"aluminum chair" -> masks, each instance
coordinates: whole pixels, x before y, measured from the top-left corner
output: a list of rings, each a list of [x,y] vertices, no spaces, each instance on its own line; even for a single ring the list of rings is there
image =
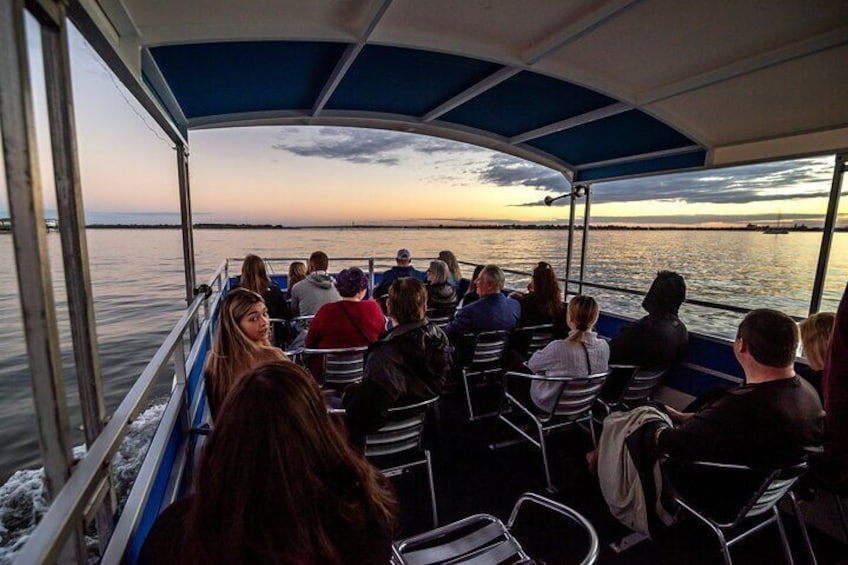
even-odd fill
[[[473,421],[488,417],[497,415],[498,411],[482,414],[474,414],[471,391],[472,386],[476,388],[490,384],[500,385],[500,378],[503,372],[503,358],[508,342],[509,332],[500,330],[463,335],[464,344],[471,344],[471,352],[470,359],[463,363],[461,371],[469,415],[469,421]]]
[[[794,563],[784,526],[777,506],[779,501],[788,495],[796,513],[800,517],[798,503],[791,488],[807,469],[806,463],[800,463],[779,469],[769,470],[759,470],[747,466],[699,461],[693,462],[683,462],[665,457],[662,463],[663,472],[666,479],[664,483],[670,487],[673,499],[680,507],[697,518],[709,527],[718,538],[723,559],[726,565],[731,565],[730,546],[772,523],[777,524],[786,561],[790,564]],[[737,484],[746,479],[752,482],[751,494],[735,506],[715,504],[722,501],[721,491],[711,493],[708,500],[696,500],[690,495],[684,493],[670,476],[668,470],[670,465],[682,466],[683,471],[677,473],[689,480],[696,481],[708,475],[717,484]],[[809,557],[815,560],[803,520],[799,518],[799,524]],[[725,536],[725,530],[736,530],[744,521],[749,527],[728,541]]]
[[[525,493],[517,501],[506,525],[496,517],[488,514],[477,514],[439,528],[394,543],[392,564],[422,565],[460,563],[486,564],[493,563],[528,563],[533,561],[512,533],[520,511],[525,503],[532,503],[563,517],[575,526],[587,537],[588,546],[579,563],[585,565],[596,563],[599,551],[599,542],[597,534],[591,523],[578,512],[562,504],[533,493]],[[562,553],[570,552],[568,547]]]
[[[433,308],[427,310],[426,315],[428,319],[442,329],[453,319],[456,307],[451,307]]]
[[[348,385],[360,382],[363,378],[365,362],[365,354],[368,349],[367,346],[339,348],[304,348],[301,353],[308,367],[310,357],[321,356],[322,360],[322,370],[323,378],[322,387],[342,390]]]
[[[625,385],[616,398],[604,398],[602,394],[597,401],[603,406],[607,414],[618,408],[629,409],[648,401],[668,371],[667,367],[655,369],[642,369],[634,365],[610,365],[610,373],[614,374],[619,371],[627,372]]]
[[[594,427],[593,408],[596,399],[601,390],[609,372],[597,373],[589,376],[577,377],[564,372],[549,372],[545,375],[507,372],[504,377],[502,409],[498,418],[517,432],[541,451],[547,486],[546,490],[550,493],[557,492],[552,483],[545,438],[554,432],[588,422],[588,428],[594,444],[598,446]],[[535,406],[530,398],[510,392],[510,383],[518,380],[537,382],[562,383],[555,403],[550,411],[542,411]],[[535,437],[522,425],[531,422],[535,429]]]
[[[411,405],[389,408],[387,423],[376,432],[366,436],[364,453],[367,459],[387,477],[400,475],[408,469],[418,466],[426,466],[428,476],[433,526],[438,526],[438,516],[433,473],[430,451],[423,446],[422,442],[428,412],[434,409],[439,397],[434,398]]]
[[[526,339],[527,346],[526,353],[528,356],[539,350],[547,346],[550,342],[554,340],[554,329],[553,324],[543,324],[539,325],[527,326],[516,328],[513,333]]]

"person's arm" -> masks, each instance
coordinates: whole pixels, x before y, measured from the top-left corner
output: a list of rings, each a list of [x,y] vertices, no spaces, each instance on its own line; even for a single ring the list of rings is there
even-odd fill
[[[300,300],[299,294],[297,291],[297,283],[291,290],[291,307],[292,317],[297,317],[301,314],[299,310]]]
[[[452,341],[471,331],[472,325],[472,317],[470,311],[466,307],[456,312],[454,319],[445,326],[444,330],[446,334]]]
[[[671,419],[675,424],[680,424],[690,419],[695,413],[681,412],[667,405],[664,405],[665,410]]]
[[[307,332],[304,342],[305,347],[309,348],[313,348],[319,345],[321,338],[321,331],[323,328],[325,316],[321,314],[323,309],[319,309],[309,326]]]

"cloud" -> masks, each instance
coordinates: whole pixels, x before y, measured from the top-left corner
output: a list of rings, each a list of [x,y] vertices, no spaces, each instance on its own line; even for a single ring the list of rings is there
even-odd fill
[[[444,155],[452,157],[483,153],[484,149],[458,142],[415,134],[359,128],[323,127],[318,129],[296,128],[288,129],[284,135],[280,135],[278,143],[272,145],[272,149],[284,151],[297,156],[341,160],[359,164],[373,164],[391,166],[401,165],[404,157],[417,153],[430,156]]]
[[[832,157],[789,161],[784,161],[730,168],[608,182],[599,182],[593,186],[593,201],[598,203],[611,202],[626,202],[654,200],[678,201],[688,203],[733,203],[737,204],[784,199],[828,197],[833,167]],[[806,186],[803,192],[793,192],[801,185],[816,185]]]
[[[561,192],[569,190],[569,183],[561,173],[538,164],[505,154],[497,154],[491,156],[486,166],[477,172],[481,182],[498,186],[521,186],[533,188],[540,190]]]

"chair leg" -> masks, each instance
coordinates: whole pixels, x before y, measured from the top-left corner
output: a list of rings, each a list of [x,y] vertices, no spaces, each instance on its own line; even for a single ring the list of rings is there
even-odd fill
[[[438,519],[437,506],[434,483],[434,479],[431,460],[431,455],[429,450],[425,450],[425,454],[427,462],[427,466],[432,512],[433,526],[434,528],[438,527]]]
[[[558,490],[553,486],[551,476],[547,454],[546,443],[542,426],[536,422],[537,430],[539,434],[539,440],[546,480],[547,485],[545,490],[550,494],[555,494]]]
[[[793,507],[807,552],[809,565],[817,565],[817,560],[814,553],[809,535],[800,506],[795,495],[791,490],[788,494],[793,506]]]
[[[598,445],[598,442],[595,430],[593,410],[589,410],[589,427],[594,447],[597,449]]]
[[[469,421],[474,421],[474,416],[469,385],[467,375],[465,370],[463,368],[462,375],[463,383],[465,391],[469,416]]]
[[[732,565],[732,561],[727,543],[724,535],[718,528],[713,528],[719,540],[720,548],[725,565]]]
[[[775,516],[776,522],[780,535],[786,562],[790,565],[794,565],[794,561],[788,541],[785,530],[777,505],[775,505],[772,510]]]

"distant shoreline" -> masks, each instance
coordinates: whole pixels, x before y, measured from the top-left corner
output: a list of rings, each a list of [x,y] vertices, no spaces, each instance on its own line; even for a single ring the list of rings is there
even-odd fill
[[[432,230],[436,229],[455,230],[568,230],[568,225],[519,224],[447,225],[440,224],[436,225],[334,225],[292,226],[265,224],[213,224],[199,223],[193,225],[194,229],[203,230],[325,230],[352,229],[387,229]],[[589,230],[608,231],[716,231],[761,232],[770,226],[766,225],[753,225],[742,227],[630,226],[612,224],[608,225],[589,226]],[[90,224],[85,227],[89,229],[181,229],[179,224],[157,224],[153,225],[133,224]],[[802,226],[783,228],[791,232],[822,232],[822,228]],[[834,231],[848,231],[848,228],[842,227]],[[575,230],[582,229],[582,226],[575,226]]]

